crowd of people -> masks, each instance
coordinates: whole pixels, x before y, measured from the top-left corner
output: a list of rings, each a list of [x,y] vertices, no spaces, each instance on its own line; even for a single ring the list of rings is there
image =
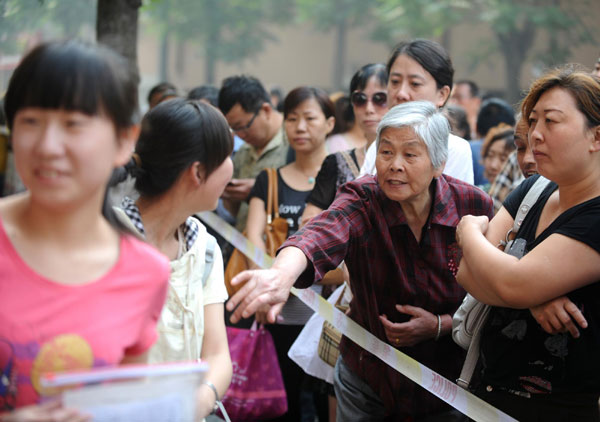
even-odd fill
[[[123,58],[105,47],[73,41],[43,43],[28,53],[14,72],[3,102],[11,148],[3,155],[4,197],[0,201],[0,421],[86,421],[90,416],[64,406],[39,380],[44,372],[111,365],[203,360],[210,366],[194,394],[199,421],[209,416],[227,391],[234,371],[227,341],[227,326],[248,327],[252,320],[264,325],[273,338],[289,408],[279,421],[464,421],[468,418],[343,336],[331,384],[308,375],[287,354],[313,312],[289,291],[293,285],[325,296],[345,281],[352,292],[347,315],[373,335],[449,379],[458,379],[466,354],[452,339],[452,318],[467,293],[492,308],[481,332],[481,346],[472,392],[519,421],[600,421],[600,364],[596,362],[600,344],[600,254],[600,71],[570,65],[551,70],[533,82],[517,108],[498,97],[485,96],[473,80],[454,81],[454,69],[448,52],[436,42],[420,39],[398,43],[385,63],[365,64],[353,75],[346,93],[327,93],[322,88],[300,85],[284,96],[277,86],[269,93],[257,78],[241,74],[225,78],[220,87],[198,86],[185,94],[168,81],[157,85],[147,95],[149,110],[140,119],[136,81]],[[267,169],[277,169],[277,214],[287,222],[287,236],[271,268],[242,271],[230,283],[239,290],[228,298],[223,272],[233,248],[195,215],[212,209],[264,251],[271,183]],[[503,251],[528,192],[542,178],[550,180],[513,235],[524,244],[522,259]]]

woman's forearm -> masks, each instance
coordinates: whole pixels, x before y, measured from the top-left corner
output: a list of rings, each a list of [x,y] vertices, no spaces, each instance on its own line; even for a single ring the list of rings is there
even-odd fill
[[[464,227],[461,233],[462,258],[456,280],[472,295],[485,303],[496,306],[516,307],[511,298],[516,292],[510,291],[510,278],[520,276],[515,270],[515,265],[518,264],[518,259],[501,251],[489,242],[476,225]]]
[[[284,284],[288,290],[291,288],[300,275],[304,272],[308,265],[308,260],[303,251],[296,247],[291,246],[283,249],[279,252],[271,268],[274,269],[280,270],[281,277]]]
[[[209,369],[205,377],[205,383],[200,386],[198,390],[198,403],[201,415],[205,416],[211,412],[217,398],[221,400],[228,388],[231,381],[232,373],[232,366],[227,338],[226,329],[224,321],[224,308],[222,303],[204,305],[204,313],[205,329],[203,338],[201,360],[209,364]],[[212,386],[217,390],[213,392]]]
[[[205,376],[205,380],[212,383],[216,388],[218,393],[219,399],[222,399],[230,384],[232,376],[232,364],[228,348],[216,354],[204,357],[203,360],[209,364],[209,370]]]

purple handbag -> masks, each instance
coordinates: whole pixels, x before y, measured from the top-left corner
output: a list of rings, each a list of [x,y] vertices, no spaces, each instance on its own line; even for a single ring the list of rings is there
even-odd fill
[[[274,344],[271,334],[261,325],[257,330],[256,321],[250,330],[232,327],[226,327],[230,353],[233,367],[233,374],[230,386],[223,398],[223,404],[232,421],[254,421],[274,418],[287,413],[287,398]]]

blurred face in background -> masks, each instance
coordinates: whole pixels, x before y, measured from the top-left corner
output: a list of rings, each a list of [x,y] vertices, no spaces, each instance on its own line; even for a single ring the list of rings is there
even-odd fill
[[[483,159],[484,171],[484,177],[492,184],[508,159],[508,157],[512,150],[507,148],[505,140],[501,138],[493,142],[489,147]]]
[[[269,134],[269,130],[268,117],[272,110],[270,104],[265,103],[254,112],[248,112],[237,102],[225,116],[225,117],[233,132],[250,145],[257,149],[262,149],[270,141]]]
[[[515,128],[515,142],[517,154],[517,160],[520,168],[524,176],[527,178],[537,173],[537,166],[527,137],[528,127],[526,120],[521,117]]]
[[[326,138],[333,128],[335,121],[334,117],[326,117],[318,101],[314,98],[310,98],[302,102],[287,115],[284,122],[287,137],[291,147],[297,152],[312,152],[323,146]]]
[[[372,76],[368,81],[364,89],[354,91],[351,96],[351,100],[356,122],[365,135],[365,138],[370,142],[374,140],[376,136],[377,127],[381,119],[386,113],[388,109],[386,87],[380,83],[376,76]]]
[[[477,114],[481,104],[481,99],[472,95],[470,86],[466,83],[459,83],[454,86],[449,102],[452,104],[456,104],[462,107],[467,113],[469,115]]]

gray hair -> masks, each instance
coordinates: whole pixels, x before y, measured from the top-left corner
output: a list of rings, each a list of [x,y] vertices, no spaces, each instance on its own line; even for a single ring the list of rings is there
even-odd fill
[[[382,133],[389,128],[399,128],[410,127],[421,141],[426,145],[432,165],[436,169],[441,168],[447,160],[448,154],[448,139],[450,132],[450,126],[448,121],[441,111],[432,103],[428,101],[413,101],[397,105],[390,109],[380,122],[377,131],[376,144],[377,150],[379,149],[380,139]]]

